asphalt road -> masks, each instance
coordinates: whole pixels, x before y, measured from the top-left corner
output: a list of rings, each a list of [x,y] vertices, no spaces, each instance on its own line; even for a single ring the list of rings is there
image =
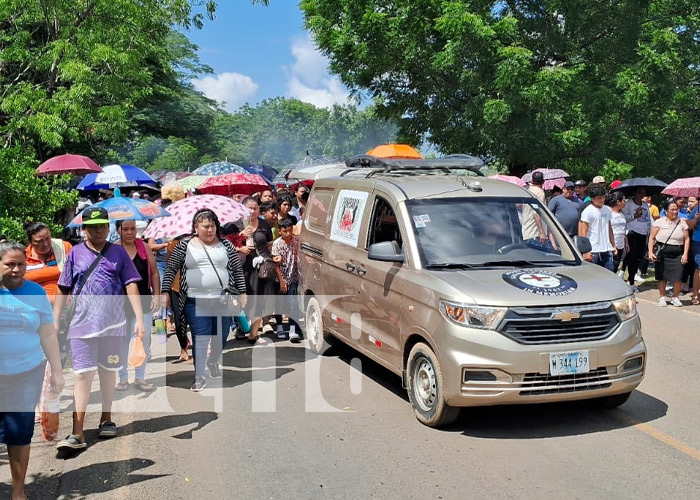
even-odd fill
[[[581,404],[566,404],[484,408],[465,410],[457,423],[442,431],[428,428],[416,422],[398,378],[365,358],[358,358],[348,349],[338,349],[333,357],[311,358],[305,348],[284,342],[255,350],[232,341],[225,355],[223,384],[199,394],[189,392],[192,366],[173,364],[177,342],[169,340],[167,361],[163,345],[156,343],[151,380],[166,385],[147,397],[132,390],[119,394],[117,421],[121,436],[111,441],[98,441],[94,429],[87,434],[89,449],[71,459],[57,459],[54,447],[35,438],[27,483],[29,499],[329,499],[334,498],[523,499],[545,498],[588,499],[700,498],[700,391],[698,385],[700,350],[700,308],[660,309],[652,292],[643,293],[639,305],[649,352],[647,377],[627,403],[619,409],[600,412]],[[0,498],[9,498],[7,455],[0,455]],[[68,434],[70,413],[63,413],[62,434]],[[99,414],[94,412],[87,421],[95,428]]]

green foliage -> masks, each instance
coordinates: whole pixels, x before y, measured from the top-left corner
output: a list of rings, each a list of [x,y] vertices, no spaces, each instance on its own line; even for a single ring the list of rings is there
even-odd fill
[[[123,144],[141,129],[152,131],[157,115],[149,121],[141,119],[144,110],[159,109],[165,112],[188,91],[181,79],[210,70],[199,63],[195,47],[182,35],[173,31],[173,26],[201,27],[205,15],[212,19],[216,5],[214,1],[182,0],[89,0],[82,2],[63,0],[6,0],[0,3],[0,139],[4,148],[0,165],[0,200],[2,229],[16,238],[24,218],[60,222],[60,214],[75,197],[60,190],[66,180],[38,179],[32,173],[43,160],[67,152],[86,154],[101,163],[116,157],[110,150],[113,144]],[[177,125],[162,119],[157,132],[166,138]]]
[[[37,179],[34,174],[36,168],[31,166],[37,161],[28,153],[24,152],[20,147],[0,150],[0,218],[0,231],[11,239],[19,241],[26,241],[26,236],[23,230],[23,223],[27,220],[37,220],[45,222],[51,226],[54,235],[59,235],[64,224],[68,209],[73,206],[77,198],[77,191],[70,192],[65,189],[68,177]]]
[[[466,0],[390,0],[378,3],[374,0],[301,0],[306,24],[322,51],[330,56],[332,70],[354,91],[368,91],[378,104],[377,113],[398,123],[400,138],[416,144],[427,138],[444,153],[466,152],[492,158],[515,175],[537,167],[559,167],[588,178],[603,171],[631,175],[654,175],[668,180],[676,176],[700,175],[700,106],[700,4],[695,0],[546,1],[534,2]]]

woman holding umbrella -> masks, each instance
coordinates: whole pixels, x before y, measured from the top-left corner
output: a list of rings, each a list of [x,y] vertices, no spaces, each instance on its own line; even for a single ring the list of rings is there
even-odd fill
[[[666,292],[666,283],[669,281],[673,283],[673,293],[671,301],[672,306],[682,307],[679,297],[683,267],[687,263],[690,246],[688,227],[685,221],[678,216],[679,208],[676,202],[671,201],[666,210],[666,215],[655,221],[651,229],[648,247],[649,259],[655,262],[655,276],[658,281],[659,296],[658,305],[664,308],[667,304],[665,296]]]
[[[222,379],[222,373],[219,365],[223,347],[231,325],[231,315],[226,313],[226,305],[220,301],[230,296],[239,296],[240,305],[244,307],[247,300],[245,278],[235,249],[229,241],[221,238],[221,228],[217,214],[208,207],[196,211],[192,220],[192,236],[181,240],[173,250],[168,261],[162,287],[163,298],[167,307],[175,275],[180,271],[180,311],[183,311],[192,332],[193,351],[195,368],[195,379],[190,389],[197,393],[206,387],[205,372],[208,367],[210,379]],[[211,352],[207,358],[207,353],[212,335]]]

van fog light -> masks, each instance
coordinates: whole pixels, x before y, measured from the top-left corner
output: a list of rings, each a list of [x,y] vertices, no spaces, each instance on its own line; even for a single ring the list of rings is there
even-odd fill
[[[472,382],[495,382],[497,379],[495,374],[491,372],[487,371],[477,371],[465,370],[463,379],[465,383]]]
[[[641,369],[643,365],[643,356],[639,356],[628,360],[624,362],[620,371],[623,372],[633,371],[637,371]]]

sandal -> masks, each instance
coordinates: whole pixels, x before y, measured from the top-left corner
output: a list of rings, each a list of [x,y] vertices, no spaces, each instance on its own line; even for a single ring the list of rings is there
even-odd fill
[[[700,305],[700,297],[697,296],[693,296],[691,300],[691,303],[694,305]]]
[[[185,362],[190,360],[190,357],[186,349],[184,350],[182,350],[180,355],[178,359],[174,361],[176,363]]]
[[[126,391],[129,387],[129,383],[125,381],[124,382],[120,382],[115,386],[115,390],[120,391]]]
[[[77,436],[73,434],[71,434],[64,439],[58,442],[56,446],[58,451],[74,450],[78,450],[86,448],[87,444]]]
[[[102,439],[111,438],[116,437],[117,433],[117,427],[115,423],[110,421],[104,421],[99,424],[98,429],[98,437]]]
[[[137,379],[133,384],[136,389],[143,392],[150,392],[155,391],[156,387],[153,383],[149,383],[144,380],[142,380]]]

